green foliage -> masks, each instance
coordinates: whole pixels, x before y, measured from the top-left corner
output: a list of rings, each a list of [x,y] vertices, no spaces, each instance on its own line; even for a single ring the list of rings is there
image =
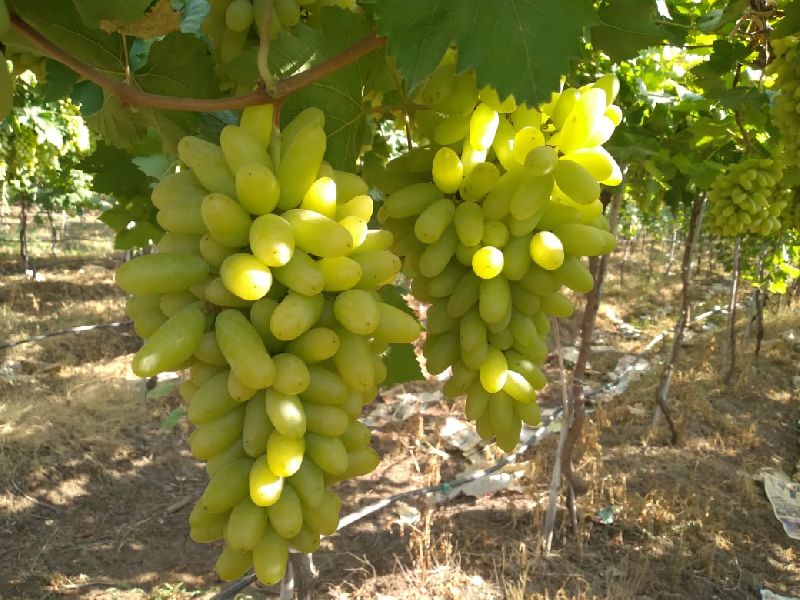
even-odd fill
[[[563,0],[557,3],[538,0],[473,0],[457,3],[430,2],[426,0],[382,0],[376,7],[379,31],[390,38],[388,47],[409,88],[413,89],[436,67],[448,47],[454,42],[459,48],[458,72],[474,67],[477,73],[479,86],[492,85],[502,97],[512,93],[518,100],[533,104],[546,100],[557,87],[559,77],[567,71],[570,61],[579,55],[583,28],[597,22],[589,3],[582,0]]]

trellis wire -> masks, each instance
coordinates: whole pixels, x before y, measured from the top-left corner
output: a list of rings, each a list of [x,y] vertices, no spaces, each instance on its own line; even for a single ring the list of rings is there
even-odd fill
[[[35,336],[29,338],[14,342],[0,344],[0,350],[7,349],[21,345],[46,339],[53,337],[89,331],[99,329],[124,327],[132,325],[132,320],[124,321],[77,326],[67,329]]]

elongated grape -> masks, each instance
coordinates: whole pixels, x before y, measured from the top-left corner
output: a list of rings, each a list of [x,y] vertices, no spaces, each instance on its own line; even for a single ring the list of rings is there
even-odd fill
[[[195,176],[208,191],[215,192],[231,196],[235,195],[235,186],[233,176],[228,167],[220,147],[212,143],[193,136],[185,136],[178,142],[178,155],[182,162],[189,166]]]
[[[280,340],[294,340],[313,327],[319,318],[325,301],[321,295],[308,296],[290,291],[275,309],[270,318],[270,330],[275,337]]]
[[[481,316],[487,323],[496,323],[502,320],[510,308],[511,304],[511,296],[509,284],[505,278],[499,277],[494,277],[496,278],[483,280],[480,284],[479,303],[479,308]]]
[[[253,461],[249,459],[241,459],[224,466],[211,479],[198,503],[203,509],[213,513],[218,513],[231,509],[247,494],[249,473]]]
[[[598,256],[612,251],[616,245],[616,238],[608,232],[584,224],[566,224],[553,229],[553,233],[559,238],[563,246],[565,253],[580,256]]]
[[[334,362],[343,380],[351,387],[359,391],[365,391],[370,390],[375,380],[369,344],[365,338],[343,330],[339,332],[340,346],[334,358]]]
[[[310,457],[320,468],[323,472],[335,475],[343,473],[347,468],[348,463],[347,458],[347,451],[340,439],[336,437],[327,436],[315,433],[307,433],[305,437],[306,445],[306,449]]]
[[[554,170],[555,182],[561,191],[578,204],[589,204],[597,200],[600,194],[600,187],[598,181],[592,176],[590,172],[578,163],[571,160],[564,159],[560,159]]]
[[[455,193],[459,188],[462,182],[464,173],[463,166],[459,157],[452,149],[445,147],[438,150],[433,162],[432,173],[433,181],[442,192],[448,194]]]
[[[174,370],[190,358],[198,347],[202,338],[206,320],[205,315],[199,305],[193,303],[180,310],[166,321],[147,341],[133,358],[132,366],[133,372],[142,377],[151,377],[163,371]]]
[[[228,372],[226,371],[216,375],[201,385],[191,399],[187,415],[190,422],[197,425],[213,421],[239,405],[230,396],[227,391]]]
[[[352,289],[341,293],[336,298],[333,306],[335,315],[338,322],[351,332],[360,335],[368,335],[375,331],[380,319],[379,304],[371,294],[365,291]]]
[[[401,268],[401,262],[398,256],[389,250],[381,249],[371,250],[351,255],[350,258],[359,264],[361,271],[361,276],[356,287],[367,289],[373,289],[392,282]]]
[[[266,148],[270,143],[273,126],[274,108],[274,104],[263,104],[254,106],[246,107],[242,112],[240,123],[240,127],[258,140],[261,145]]]
[[[254,571],[258,579],[266,585],[270,585],[280,582],[285,573],[289,550],[287,541],[279,535],[269,525],[261,538],[254,548],[252,554]]]
[[[418,322],[415,318],[404,311],[387,303],[382,302],[377,305],[379,316],[378,326],[373,333],[376,338],[389,343],[412,343],[418,338],[420,331],[420,326]]]
[[[238,200],[247,211],[255,215],[265,215],[274,210],[280,197],[280,186],[270,167],[262,163],[245,162],[240,164],[235,176],[235,187]]]
[[[307,296],[312,296],[320,293],[323,289],[325,281],[322,273],[312,258],[302,250],[296,248],[289,261],[283,266],[274,268],[272,272],[275,279],[292,290]]]
[[[561,239],[555,234],[548,231],[540,231],[531,238],[530,247],[530,254],[535,263],[544,269],[551,271],[559,268],[563,263],[565,254]]]
[[[277,171],[277,175],[281,191],[278,206],[283,209],[291,209],[300,205],[306,192],[316,178],[326,147],[326,138],[324,130],[319,126],[309,126],[298,131],[294,138],[290,140],[285,135],[284,140],[286,148]]]
[[[230,365],[232,370],[243,383],[254,389],[262,389],[270,386],[275,379],[275,367],[258,332],[246,317],[236,310],[228,309],[221,312],[216,319],[216,329],[217,341],[223,354]]]
[[[224,260],[220,268],[220,276],[223,283],[230,292],[242,299],[252,301],[257,300],[265,296],[272,284],[272,276],[268,266],[250,253],[237,253],[229,256]]]
[[[241,552],[252,550],[258,542],[266,529],[268,522],[268,517],[265,508],[254,503],[249,496],[245,496],[234,506],[229,517],[226,538],[227,544],[232,548]]]
[[[203,220],[211,236],[219,243],[225,246],[233,248],[247,245],[248,241],[251,222],[249,215],[236,200],[226,195],[219,193],[208,194],[203,200],[201,207]]]
[[[203,281],[208,277],[209,266],[202,258],[194,255],[175,253],[139,256],[125,263],[118,268],[115,274],[116,284],[126,292],[132,294],[159,294],[183,290]]]
[[[296,245],[309,253],[317,256],[330,258],[343,256],[353,249],[353,241],[350,233],[336,221],[316,212],[302,209],[294,209],[286,212],[282,215],[292,226]]]

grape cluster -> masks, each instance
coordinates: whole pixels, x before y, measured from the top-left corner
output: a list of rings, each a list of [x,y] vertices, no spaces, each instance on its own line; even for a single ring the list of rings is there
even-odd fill
[[[547,382],[540,368],[546,357],[550,316],[567,317],[574,311],[571,300],[559,290],[563,285],[579,293],[591,290],[594,280],[580,257],[609,253],[617,244],[602,213],[600,184],[617,185],[621,179],[618,166],[602,146],[621,119],[620,109],[612,103],[618,90],[618,80],[607,74],[591,85],[554,94],[551,101],[537,108],[516,104],[512,96],[501,100],[491,87],[478,90],[473,72],[455,75],[455,55],[446,57],[419,93],[418,99],[432,108],[417,114],[416,128],[434,144],[413,151],[389,164],[384,182],[391,190],[377,216],[395,235],[395,251],[404,258],[404,273],[412,279],[412,293],[427,304],[427,333],[423,351],[430,374],[453,370],[443,389],[447,396],[466,395],[466,416],[476,422],[478,432],[486,441],[494,437],[501,448],[510,452],[518,442],[522,422],[533,425],[540,422],[536,394]]]
[[[775,53],[775,59],[767,68],[768,73],[777,75],[776,86],[779,93],[775,96],[772,111],[773,121],[780,131],[782,136],[785,149],[786,162],[791,165],[800,165],[800,35],[794,35],[772,40],[772,46]]]
[[[765,235],[780,228],[779,218],[789,199],[789,192],[782,187],[783,167],[781,163],[771,158],[748,158],[731,166],[716,178],[708,194],[709,205],[706,220],[709,227],[718,235],[734,237],[744,233],[753,233]]]
[[[421,332],[417,320],[402,310],[382,301],[376,289],[395,278],[401,267],[400,259],[389,250],[394,240],[389,232],[367,228],[374,207],[364,181],[356,175],[334,170],[322,160],[326,146],[323,112],[309,107],[285,127],[277,144],[272,133],[272,106],[245,108],[239,125],[224,127],[218,145],[193,137],[184,137],[177,146],[180,159],[187,168],[163,178],[151,194],[159,223],[166,231],[155,254],[135,258],[118,268],[116,282],[131,295],[126,308],[145,343],[132,360],[135,374],[149,377],[166,370],[189,369],[190,376],[179,388],[188,405],[188,420],[196,426],[188,441],[193,456],[206,462],[211,481],[189,516],[192,539],[201,543],[226,540],[215,569],[224,580],[238,577],[253,565],[258,578],[269,585],[282,579],[290,546],[304,553],[316,550],[321,536],[336,531],[341,499],[327,487],[338,481],[372,472],[380,459],[369,445],[370,431],[357,420],[363,405],[373,399],[387,372],[381,355],[390,344],[413,342]]]
[[[210,10],[203,24],[203,30],[212,42],[216,58],[224,64],[228,63],[238,56],[249,46],[257,44],[262,35],[266,6],[265,0],[211,0]],[[282,30],[289,30],[302,21],[309,18],[310,11],[327,6],[336,6],[350,10],[355,9],[355,0],[275,0],[272,4],[268,35],[270,40],[274,40]]]

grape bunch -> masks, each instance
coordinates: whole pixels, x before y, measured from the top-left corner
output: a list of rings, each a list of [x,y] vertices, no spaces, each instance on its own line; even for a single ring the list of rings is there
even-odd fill
[[[789,192],[782,187],[783,167],[780,162],[771,158],[748,158],[731,166],[724,172],[717,176],[708,194],[709,205],[706,220],[709,227],[718,235],[732,237],[747,233],[766,235],[780,228],[779,218],[789,199]]]
[[[249,46],[256,45],[263,34],[262,30],[264,23],[266,4],[265,0],[211,0],[209,12],[203,24],[203,30],[211,40],[217,60],[227,64],[238,56]],[[272,4],[268,35],[270,40],[274,40],[282,30],[289,30],[302,21],[308,19],[311,11],[327,6],[336,6],[353,11],[356,6],[355,0],[275,0]]]
[[[370,431],[356,419],[387,374],[381,355],[390,344],[414,342],[421,331],[417,320],[399,308],[382,301],[377,289],[396,278],[402,262],[389,249],[394,239],[389,232],[367,228],[374,207],[365,182],[354,174],[335,170],[322,160],[326,147],[323,112],[315,108],[305,109],[277,135],[272,133],[273,109],[269,105],[244,109],[240,123],[223,128],[219,145],[191,136],[178,142],[179,159],[187,167],[162,179],[151,194],[158,222],[166,231],[155,254],[135,258],[117,269],[116,281],[130,296],[126,307],[137,333],[147,340],[133,359],[133,372],[146,378],[166,370],[189,369],[189,376],[179,388],[188,405],[188,419],[195,427],[188,440],[192,455],[205,462],[210,481],[190,515],[191,537],[198,542],[226,541],[215,568],[224,580],[237,578],[252,566],[261,582],[272,585],[283,577],[290,546],[303,553],[316,550],[321,536],[336,531],[341,501],[328,487],[339,480],[372,472],[380,458],[369,445]]]
[[[540,368],[546,357],[550,316],[565,317],[573,313],[573,303],[560,289],[564,286],[582,294],[592,289],[594,279],[580,257],[609,253],[617,243],[602,212],[600,184],[617,185],[622,178],[614,160],[602,147],[622,118],[618,107],[612,104],[618,90],[618,80],[609,74],[580,89],[566,88],[538,109],[516,104],[512,96],[501,100],[491,87],[478,90],[473,72],[455,75],[455,55],[448,55],[421,90],[418,98],[432,108],[417,114],[415,126],[433,145],[416,149],[388,164],[383,183],[391,190],[377,216],[395,236],[395,252],[402,256],[414,297],[429,304],[423,353],[431,375],[453,369],[443,391],[450,397],[466,395],[466,414],[484,440],[494,437],[501,448],[510,452],[518,443],[522,421],[535,426],[540,420],[536,394],[547,382]]]
[[[771,110],[774,123],[781,133],[785,150],[786,162],[790,165],[800,165],[800,35],[793,35],[772,40],[772,46],[775,53],[775,59],[767,68],[767,73],[777,75],[776,85],[778,91]]]

